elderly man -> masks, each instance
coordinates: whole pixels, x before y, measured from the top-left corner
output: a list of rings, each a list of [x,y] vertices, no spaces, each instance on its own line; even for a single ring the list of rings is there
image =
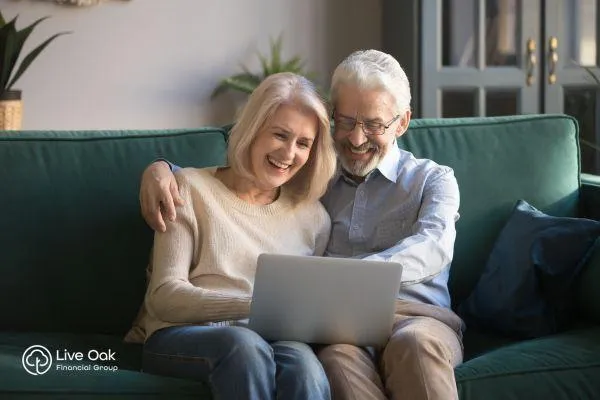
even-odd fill
[[[384,349],[379,353],[347,344],[328,345],[320,349],[318,355],[328,375],[334,399],[451,399],[458,398],[453,368],[462,361],[462,321],[451,309],[448,281],[455,237],[455,223],[458,218],[459,190],[452,169],[428,160],[415,158],[412,154],[398,148],[395,140],[406,132],[410,121],[410,86],[405,72],[393,57],[377,50],[356,51],[339,64],[333,74],[331,87],[335,141],[340,167],[322,201],[331,216],[332,230],[327,250],[329,256],[401,262],[404,267],[392,335]],[[174,218],[179,197],[175,181],[167,162],[155,162],[144,173],[140,194],[143,214],[153,229],[165,230],[163,216]]]

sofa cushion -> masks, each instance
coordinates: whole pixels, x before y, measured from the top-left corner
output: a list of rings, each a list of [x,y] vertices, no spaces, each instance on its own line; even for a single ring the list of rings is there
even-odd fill
[[[526,199],[543,212],[556,216],[577,216],[579,196],[579,152],[577,123],[573,118],[562,115],[524,115],[520,116],[478,118],[413,120],[407,133],[399,138],[399,146],[413,152],[417,157],[428,158],[453,168],[461,192],[460,218],[456,224],[457,234],[450,278],[450,290],[456,306],[470,294],[479,278],[495,241],[512,210],[516,199]]]
[[[204,383],[145,374],[140,372],[141,345],[124,344],[120,337],[107,335],[82,335],[59,333],[32,333],[0,332],[0,398],[21,398],[16,395],[62,398],[67,397],[104,399],[108,397],[149,399],[158,397],[167,398],[183,398],[210,399],[210,391]],[[48,371],[41,375],[32,375],[25,370],[22,364],[23,353],[32,345],[41,345],[48,349],[53,359]],[[114,354],[114,361],[88,361],[87,354],[94,350],[107,354],[109,350]],[[83,355],[83,360],[77,361],[57,360],[57,351],[61,358],[66,358],[65,351],[72,355],[80,351]],[[68,368],[81,368],[81,370],[68,370]],[[101,366],[107,370],[100,370]]]
[[[205,166],[222,164],[225,159],[225,143],[223,131],[214,127],[195,130],[160,131],[58,132],[22,132],[10,135],[0,135],[0,181],[5,189],[0,197],[0,241],[2,248],[0,255],[0,291],[3,299],[0,303],[0,330],[63,331],[125,334],[142,302],[145,289],[145,271],[154,234],[141,218],[138,193],[142,170],[154,159],[161,156],[178,161],[185,165]]]
[[[596,327],[562,333],[503,346],[467,361],[454,370],[460,398],[464,400],[484,399],[489,400],[522,399],[524,394],[531,399],[548,399],[561,400],[597,398],[594,395],[600,392],[600,328]],[[470,343],[466,339],[465,346],[469,349]]]
[[[548,216],[521,199],[517,204],[497,240],[482,275],[473,292],[460,306],[459,313],[468,326],[477,326],[515,337],[530,338],[557,332],[567,327],[573,314],[574,282],[600,232],[600,222],[588,219]]]

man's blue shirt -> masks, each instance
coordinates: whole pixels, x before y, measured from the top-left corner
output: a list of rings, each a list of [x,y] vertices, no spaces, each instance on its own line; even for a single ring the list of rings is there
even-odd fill
[[[443,307],[450,307],[450,298],[447,286],[455,239],[455,223],[458,218],[459,198],[458,186],[452,169],[425,159],[416,159],[411,153],[401,150],[396,146],[392,146],[377,168],[360,183],[355,182],[339,169],[322,201],[332,218],[332,230],[326,256],[349,257],[385,261],[397,261],[403,265],[402,286],[398,298],[431,304]]]

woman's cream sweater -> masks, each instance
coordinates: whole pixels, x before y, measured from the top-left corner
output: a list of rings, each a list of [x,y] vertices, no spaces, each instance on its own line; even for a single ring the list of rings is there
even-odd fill
[[[257,259],[260,253],[272,253],[302,255],[322,255],[326,247],[330,231],[330,218],[320,202],[304,203],[295,206],[283,189],[277,200],[268,205],[253,205],[240,199],[215,177],[216,168],[195,169],[186,168],[176,172],[180,192],[185,204],[178,209],[176,221],[167,224],[167,232],[155,234],[151,272],[144,304],[132,329],[126,337],[125,341],[142,342],[158,329],[170,326],[186,324],[220,324],[248,317]]]

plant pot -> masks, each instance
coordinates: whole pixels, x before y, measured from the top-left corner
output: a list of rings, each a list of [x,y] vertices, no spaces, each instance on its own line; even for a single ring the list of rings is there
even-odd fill
[[[0,130],[22,130],[22,107],[21,90],[13,90],[5,92],[0,95]]]

